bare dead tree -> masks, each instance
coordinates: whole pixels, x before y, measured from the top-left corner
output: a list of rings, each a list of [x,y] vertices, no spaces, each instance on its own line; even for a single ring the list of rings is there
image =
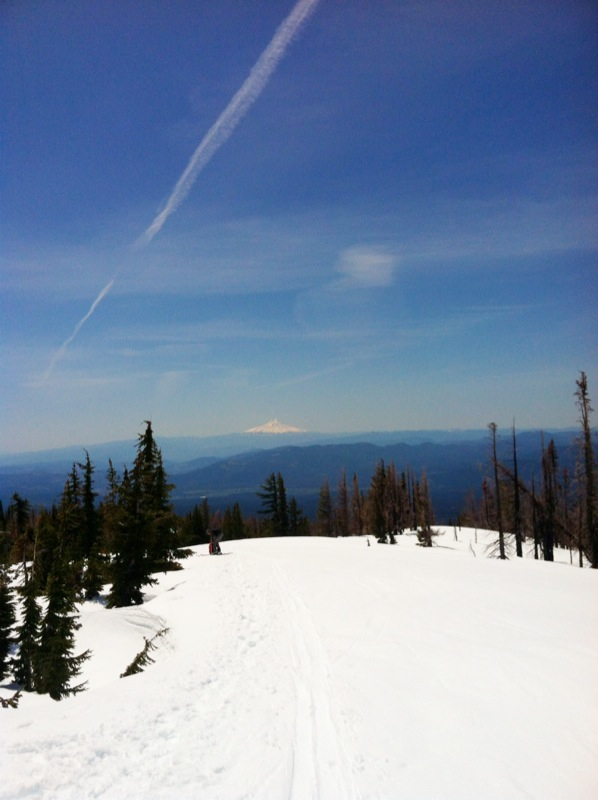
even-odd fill
[[[521,524],[521,512],[520,491],[518,473],[517,451],[516,440],[515,423],[513,422],[512,432],[513,448],[513,532],[515,537],[516,547],[516,554],[518,558],[523,556]]]
[[[502,512],[499,477],[498,476],[498,463],[496,445],[496,437],[497,425],[493,422],[488,426],[491,433],[493,452],[493,462],[496,499],[495,497],[496,507],[497,524],[499,537],[499,558],[503,560],[506,559]]]
[[[596,494],[595,473],[596,467],[594,459],[591,430],[589,419],[593,410],[588,392],[587,375],[582,371],[579,380],[576,381],[577,389],[575,393],[580,414],[579,421],[582,427],[583,475],[583,493],[580,501],[583,507],[585,519],[586,543],[587,554],[592,568],[598,568],[598,526],[596,516]]]

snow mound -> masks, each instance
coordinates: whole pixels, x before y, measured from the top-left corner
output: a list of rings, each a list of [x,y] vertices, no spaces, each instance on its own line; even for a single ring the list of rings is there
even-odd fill
[[[83,676],[89,683],[89,691],[57,703],[45,696],[23,695],[18,709],[0,710],[0,799],[72,800],[89,797],[107,800],[279,800],[284,797],[296,800],[465,800],[589,800],[598,796],[598,745],[596,671],[598,660],[598,584],[596,571],[569,566],[569,553],[556,551],[563,564],[525,560],[498,561],[485,557],[487,543],[496,536],[446,527],[435,540],[437,547],[421,549],[414,534],[399,536],[397,545],[380,545],[373,539],[287,538],[224,542],[225,556],[208,558],[206,546],[196,547],[181,571],[160,575],[140,607],[107,610],[100,602],[83,604],[77,647],[94,649]],[[137,676],[118,678],[147,639],[166,627],[169,633],[156,641],[155,663]],[[10,697],[11,687],[4,684],[0,692]]]
[[[303,429],[285,424],[281,422],[278,419],[274,418],[263,424],[263,425],[251,428],[245,431],[245,433],[281,434],[292,433],[302,433],[307,432]]]

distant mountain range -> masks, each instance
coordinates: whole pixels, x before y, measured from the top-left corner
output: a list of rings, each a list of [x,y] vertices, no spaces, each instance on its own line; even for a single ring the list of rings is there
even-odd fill
[[[271,472],[282,473],[289,496],[294,495],[307,515],[315,514],[320,489],[325,477],[334,493],[344,469],[349,483],[356,473],[362,490],[366,490],[378,462],[394,462],[399,473],[408,467],[419,476],[426,469],[438,522],[449,522],[463,509],[467,494],[473,489],[478,495],[483,477],[490,474],[490,440],[487,430],[449,431],[404,431],[330,435],[302,431],[290,432],[254,430],[246,433],[206,437],[157,437],[169,476],[175,487],[172,495],[176,510],[182,515],[207,496],[212,508],[224,508],[238,501],[245,514],[255,514],[262,503],[256,494]],[[73,447],[11,455],[0,455],[0,498],[6,507],[13,493],[18,492],[35,506],[49,506],[60,497],[68,473],[74,462],[83,461],[86,449],[95,467],[95,487],[101,496],[106,488],[105,476],[109,458],[119,471],[134,460],[136,441],[129,440],[82,447]],[[539,431],[521,431],[517,437],[519,467],[522,477],[540,476],[542,435]],[[577,451],[576,429],[544,433],[545,442],[555,438],[560,466],[574,468]],[[505,431],[498,437],[499,457],[507,463],[511,460],[511,431]],[[260,428],[290,427],[273,420]]]

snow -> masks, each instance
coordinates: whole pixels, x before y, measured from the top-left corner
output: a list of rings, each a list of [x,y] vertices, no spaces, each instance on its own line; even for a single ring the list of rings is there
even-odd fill
[[[414,535],[400,536],[396,546],[378,545],[375,540],[310,538],[247,540],[224,543],[225,556],[207,557],[207,547],[197,547],[182,571],[161,575],[140,607],[108,610],[100,603],[83,604],[77,651],[91,646],[94,657],[85,665],[86,692],[58,703],[42,695],[23,695],[18,709],[0,709],[0,798],[66,798],[254,800],[403,800],[589,800],[598,796],[598,743],[596,669],[598,661],[598,575],[569,566],[569,554],[558,551],[563,563],[488,559],[484,553],[489,535],[446,528],[433,549],[418,548]],[[149,637],[167,626],[168,634],[156,640],[155,662],[139,675],[118,678]],[[6,683],[0,690],[4,698],[13,693]]]
[[[306,431],[300,428],[280,422],[278,419],[274,418],[262,425],[248,429],[245,433],[283,434],[290,433],[305,433]]]

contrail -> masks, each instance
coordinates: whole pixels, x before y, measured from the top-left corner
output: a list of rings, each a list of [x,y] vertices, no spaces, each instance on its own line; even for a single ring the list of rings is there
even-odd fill
[[[44,375],[44,381],[48,380],[53,370],[58,362],[64,355],[68,347],[75,338],[82,327],[94,312],[97,307],[111,289],[114,283],[113,277],[100,292],[91,305],[85,316],[78,322],[71,335],[63,343],[53,356],[47,369]]]
[[[187,166],[175,186],[166,204],[147,229],[137,240],[133,246],[140,247],[148,244],[161,229],[168,218],[178,207],[188,194],[201,170],[206,166],[216,152],[230,137],[240,121],[260,95],[285,53],[291,41],[317,5],[320,0],[299,0],[288,16],[279,27],[271,41],[258,59],[245,81],[204,137],[193,154]],[[48,379],[79,331],[111,289],[115,280],[116,274],[96,297],[87,313],[77,324],[73,332],[53,356],[44,376],[44,382]]]
[[[204,137],[193,154],[187,166],[175,186],[164,207],[135,244],[139,246],[149,243],[161,229],[166,221],[188,194],[201,170],[206,166],[216,152],[229,138],[240,121],[260,95],[284,55],[289,44],[320,0],[299,0],[289,15],[279,27],[270,43],[261,55],[245,81]]]

